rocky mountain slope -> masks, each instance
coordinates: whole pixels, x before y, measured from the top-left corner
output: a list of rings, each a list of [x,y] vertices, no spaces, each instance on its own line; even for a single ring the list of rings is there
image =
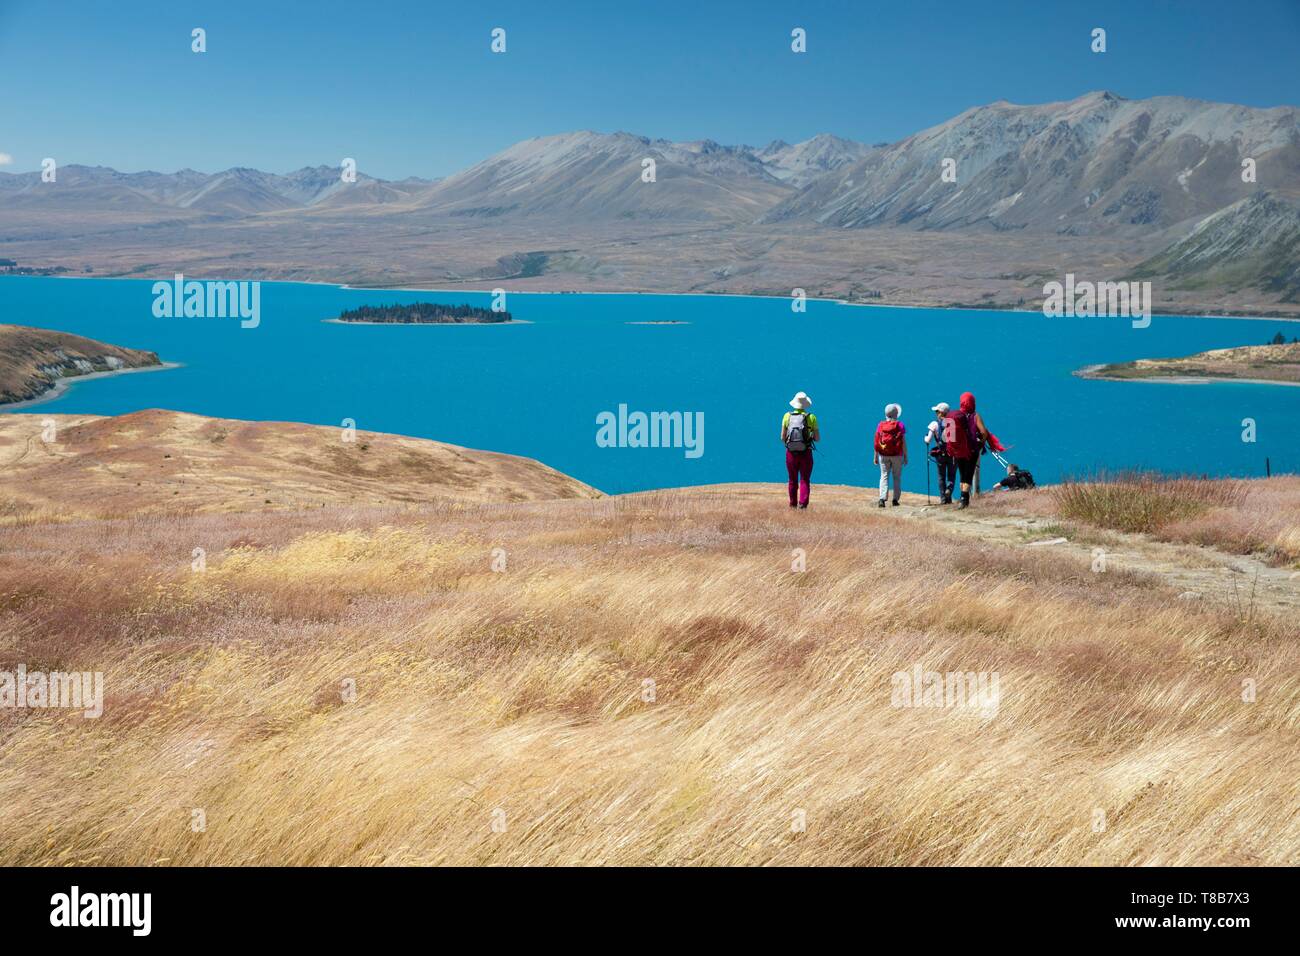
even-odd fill
[[[391,206],[390,211],[415,210],[454,217],[536,216],[601,221],[626,219],[752,221],[799,186],[825,172],[842,167],[871,151],[864,145],[825,134],[799,144],[774,143],[760,150],[745,146],[725,146],[709,140],[678,143],[621,133],[580,131],[522,141],[445,180],[384,181],[358,173],[356,183],[343,183],[337,166],[307,167],[282,176],[242,167],[207,175],[196,171],[123,173],[107,168],[72,165],[59,169],[56,184],[41,183],[39,173],[0,174],[0,216],[36,211],[77,210],[160,218],[245,217],[268,213],[336,207]],[[642,183],[642,159],[656,160],[656,183]]]
[[[780,141],[758,148],[583,131],[526,140],[442,181],[371,179],[343,185],[335,167],[313,167],[282,176],[251,170],[124,174],[92,167],[63,167],[57,184],[42,184],[35,174],[0,174],[0,255],[32,270],[153,277],[177,272],[382,285],[509,284],[534,290],[695,291],[783,294],[796,287],[889,305],[1024,304],[1039,295],[1045,277],[1085,271],[1097,279],[1118,278],[1141,266],[1143,276],[1169,276],[1155,291],[1159,311],[1289,314],[1299,311],[1285,204],[1300,200],[1300,126],[1296,107],[1255,108],[1169,97],[1133,101],[1101,91],[1064,102],[1026,106],[1001,102],[975,108],[899,142],[869,147],[825,133],[793,146]],[[642,182],[642,161],[655,159],[655,183]],[[1242,182],[1244,160],[1254,161],[1255,182]],[[944,159],[953,159],[956,182],[943,181]],[[1242,204],[1263,192],[1272,198],[1267,205]],[[1232,209],[1195,234],[1207,217]]]
[[[1160,277],[1172,288],[1189,289],[1254,287],[1277,295],[1281,302],[1300,303],[1300,202],[1285,200],[1272,193],[1263,192],[1237,202],[1205,218],[1187,235],[1156,256],[1141,263],[1133,273],[1133,278],[1146,279]]]
[[[710,141],[680,144],[622,133],[608,134],[584,131],[526,140],[434,185],[419,198],[420,208],[456,218],[545,217],[560,220],[710,220],[750,222],[792,191],[749,148],[723,146]],[[655,182],[642,181],[643,160],[655,160]]]
[[[872,147],[830,134],[820,134],[808,140],[793,145],[777,140],[754,153],[767,167],[773,176],[796,187],[802,187],[826,173],[843,168],[863,158],[872,151]]]
[[[84,375],[158,366],[162,364],[156,353],[111,345],[73,334],[15,325],[0,325],[0,405],[36,399],[56,388],[66,379]]]
[[[594,222],[638,220],[803,223],[852,228],[891,224],[929,230],[972,229],[1088,234],[1149,233],[1197,220],[1265,189],[1286,196],[1300,196],[1300,110],[1294,107],[1261,109],[1172,97],[1131,100],[1099,91],[1065,102],[1024,106],[1003,101],[973,109],[892,145],[870,147],[825,133],[793,146],[779,140],[759,149],[702,141],[678,143],[624,133],[574,132],[525,140],[443,180],[386,182],[359,173],[357,183],[342,183],[336,167],[305,168],[283,176],[240,167],[217,173],[122,173],[99,167],[67,166],[56,184],[41,183],[38,174],[0,174],[0,217],[35,209],[239,217],[335,205],[368,206],[462,218],[532,217]],[[657,163],[655,183],[641,181],[642,162],[649,157]],[[1257,183],[1242,182],[1242,161],[1255,162]],[[945,159],[954,160],[955,183],[941,178]]]
[[[1154,231],[1208,214],[1254,193],[1260,186],[1242,181],[1242,159],[1254,158],[1259,184],[1300,191],[1300,111],[1293,107],[1259,109],[1172,97],[1132,100],[1101,91],[1066,102],[1027,106],[1001,102],[968,110],[949,121],[872,152],[858,162],[822,176],[764,215],[767,222],[815,222],[848,229],[891,224],[934,230],[976,228],[1081,234]],[[954,159],[955,182],[943,181],[943,160]]]

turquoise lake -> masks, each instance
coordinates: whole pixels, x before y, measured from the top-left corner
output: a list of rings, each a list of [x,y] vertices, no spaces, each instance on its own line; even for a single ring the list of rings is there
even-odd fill
[[[1300,325],[1283,321],[1158,316],[1143,330],[1124,319],[1047,319],[1040,314],[864,307],[809,301],[806,314],[793,314],[789,300],[716,296],[509,294],[506,307],[523,323],[504,326],[366,326],[322,322],[356,305],[430,301],[490,306],[489,293],[376,291],[291,283],[262,283],[260,326],[244,330],[235,318],[154,318],[152,280],[0,277],[0,322],[38,326],[156,352],[181,368],[78,382],[57,399],[19,409],[23,412],[116,414],[157,407],[237,419],[298,421],[337,426],[350,417],[360,430],[401,433],[535,458],[610,493],[732,481],[786,481],[779,426],[789,398],[800,389],[811,395],[823,430],[813,477],[818,482],[875,486],[879,474],[870,461],[870,440],[886,402],[899,402],[915,448],[903,482],[912,492],[926,490],[925,458],[915,449],[936,404],[972,390],[989,426],[1012,450],[1009,457],[1047,483],[1071,475],[1131,468],[1214,475],[1262,476],[1268,456],[1274,471],[1300,471],[1300,387],[1229,383],[1190,385],[1089,381],[1071,374],[1084,365],[1266,342],[1277,332],[1300,335]],[[596,417],[623,404],[631,411],[704,413],[703,455],[689,459],[682,448],[599,448]],[[1244,418],[1256,422],[1256,442],[1242,441]]]

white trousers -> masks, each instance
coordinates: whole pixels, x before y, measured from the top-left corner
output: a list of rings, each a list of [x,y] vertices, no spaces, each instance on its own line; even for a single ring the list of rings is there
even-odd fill
[[[903,455],[879,455],[880,471],[879,496],[881,500],[885,500],[888,495],[890,476],[892,472],[894,493],[892,498],[897,502],[901,494],[901,476],[903,465]]]

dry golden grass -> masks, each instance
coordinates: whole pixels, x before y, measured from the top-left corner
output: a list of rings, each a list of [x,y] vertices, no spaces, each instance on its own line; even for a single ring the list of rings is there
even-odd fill
[[[1069,483],[1025,494],[1021,493],[993,496],[991,506],[999,512],[1015,509],[1042,516],[1054,516],[1102,529],[1150,533],[1155,540],[1207,546],[1232,554],[1254,554],[1275,566],[1300,568],[1300,477],[1289,475],[1246,481],[1159,477],[1147,475],[1120,475],[1102,482]]]
[[[102,719],[61,712],[0,710],[0,864],[1294,864],[1300,860],[1300,651],[1295,622],[1183,602],[1159,579],[1118,571],[1093,575],[1084,562],[1030,548],[990,544],[868,507],[872,493],[816,489],[811,510],[792,514],[774,487],[748,493],[677,491],[602,500],[401,506],[13,523],[0,530],[0,668],[104,670],[107,695]],[[999,673],[997,713],[891,706],[891,675],[920,663],[930,670]],[[191,571],[193,548],[206,548],[207,570]],[[790,570],[796,548],[806,552],[807,571]],[[491,570],[496,548],[506,552],[505,571]],[[194,809],[207,816],[203,833],[191,829]],[[1247,678],[1258,699],[1242,701]]]
[[[443,499],[487,502],[599,496],[599,492],[533,459],[463,448],[441,442],[395,435],[296,423],[239,421],[154,409],[112,417],[27,414],[0,414],[0,527],[47,518],[116,518],[147,512],[157,514],[302,509],[332,505],[380,505],[395,502],[428,502]]]
[[[1246,483],[1239,481],[1189,477],[1171,477],[1148,473],[1121,473],[1114,475],[1099,475],[1085,481],[1067,480],[1053,489],[1059,514],[1064,518],[1082,521],[1097,527],[1125,532],[1148,533],[1155,532],[1172,523],[1198,517],[1214,506],[1232,507],[1240,504],[1245,497]]]

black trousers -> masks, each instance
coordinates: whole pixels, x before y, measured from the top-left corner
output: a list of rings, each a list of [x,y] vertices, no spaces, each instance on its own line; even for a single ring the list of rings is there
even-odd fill
[[[978,462],[978,455],[973,455],[966,458],[960,458],[955,460],[960,475],[961,483],[969,486],[973,481],[976,466]]]

